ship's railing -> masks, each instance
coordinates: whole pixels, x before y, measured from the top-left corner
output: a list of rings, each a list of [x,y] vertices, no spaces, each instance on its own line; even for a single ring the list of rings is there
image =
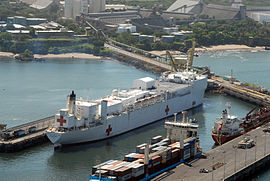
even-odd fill
[[[128,112],[143,108],[144,107],[146,107],[157,103],[162,102],[166,99],[165,98],[163,95],[154,95],[156,96],[147,97],[147,98],[136,101],[135,104],[131,104],[124,107],[123,108],[123,112]]]

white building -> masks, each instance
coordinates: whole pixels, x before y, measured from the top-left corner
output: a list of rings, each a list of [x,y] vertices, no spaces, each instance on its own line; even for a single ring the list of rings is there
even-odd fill
[[[65,17],[70,18],[76,19],[75,18],[77,17],[75,16],[80,16],[81,13],[86,14],[89,12],[89,0],[65,0]]]
[[[164,27],[163,30],[165,33],[170,34],[174,32],[178,32],[179,31],[178,27]]]
[[[73,7],[73,0],[65,0],[65,6],[64,13],[65,17],[69,18],[73,18],[73,9],[72,11]]]
[[[105,11],[106,0],[89,0],[89,13],[97,13]]]
[[[86,14],[89,12],[89,6],[88,8],[89,2],[88,0],[81,0],[81,13]]]
[[[75,20],[76,16],[80,16],[81,12],[82,12],[81,3],[82,0],[73,0],[73,17]]]
[[[255,20],[255,21],[262,22],[270,22],[270,14],[262,13],[252,13],[251,16],[251,18]]]
[[[131,24],[119,24],[119,26],[117,30],[117,33],[120,33],[118,34],[129,31],[131,33],[137,32],[136,31],[136,26],[135,26]]]

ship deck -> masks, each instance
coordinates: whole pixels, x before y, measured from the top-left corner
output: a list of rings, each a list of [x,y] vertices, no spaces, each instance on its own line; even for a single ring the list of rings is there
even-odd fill
[[[169,82],[166,82],[156,81],[156,89],[155,89],[156,91],[161,93],[162,92],[167,92],[165,91],[173,92],[180,91],[178,90],[183,89],[189,87],[189,84],[181,84]]]

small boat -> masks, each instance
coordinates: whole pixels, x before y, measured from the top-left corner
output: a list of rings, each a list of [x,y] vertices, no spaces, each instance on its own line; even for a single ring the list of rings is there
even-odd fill
[[[244,129],[240,127],[240,125],[242,122],[237,116],[231,115],[229,113],[230,105],[227,104],[227,109],[223,110],[222,115],[222,116],[215,121],[214,126],[212,130],[212,137],[216,144],[220,145],[233,139],[241,135],[242,135],[243,130]]]

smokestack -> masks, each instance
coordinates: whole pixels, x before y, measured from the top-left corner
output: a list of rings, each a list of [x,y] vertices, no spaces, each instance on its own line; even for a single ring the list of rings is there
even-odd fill
[[[68,106],[69,112],[70,114],[74,114],[75,112],[75,107],[76,95],[73,90],[72,92],[68,97],[69,101]]]

